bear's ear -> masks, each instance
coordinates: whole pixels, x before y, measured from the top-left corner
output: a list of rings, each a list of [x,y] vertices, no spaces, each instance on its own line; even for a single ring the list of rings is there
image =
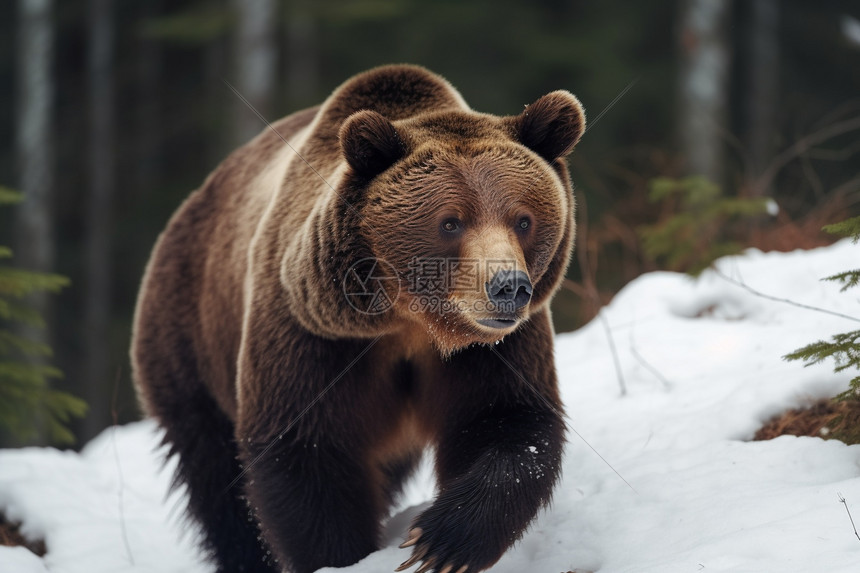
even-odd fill
[[[585,126],[585,116],[584,111],[578,99],[566,90],[558,90],[543,96],[530,105],[518,116],[511,118],[515,131],[515,135],[521,143],[551,162],[570,153],[584,132]]]
[[[379,174],[405,155],[406,149],[404,144],[395,128],[390,121],[376,111],[364,110],[355,113],[348,117],[341,128],[339,134],[340,143],[345,158],[350,166],[360,175],[369,178]]]

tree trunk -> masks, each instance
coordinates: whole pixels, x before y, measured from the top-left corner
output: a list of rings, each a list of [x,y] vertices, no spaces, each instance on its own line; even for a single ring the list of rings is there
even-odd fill
[[[277,48],[275,35],[276,25],[276,0],[234,0],[234,9],[238,17],[237,28],[234,41],[234,61],[236,76],[236,88],[247,103],[236,97],[235,107],[236,111],[235,139],[238,144],[244,143],[256,135],[265,127],[265,123],[257,115],[254,110],[267,120],[273,120],[270,116],[276,77]]]
[[[317,100],[319,86],[319,48],[317,43],[315,22],[312,11],[312,3],[308,0],[295,0],[289,3],[286,26],[286,94],[291,110],[302,108],[310,105]]]
[[[112,0],[90,0],[89,8],[90,42],[88,53],[88,66],[90,109],[90,190],[87,206],[86,266],[84,336],[84,357],[83,378],[89,410],[84,429],[84,439],[89,439],[110,423],[110,386],[111,378],[109,370],[110,351],[111,267],[111,197],[115,183],[114,170],[113,95],[112,76],[113,54]]]
[[[154,189],[160,184],[161,166],[159,149],[161,122],[161,88],[160,84],[161,72],[161,43],[158,39],[144,36],[138,40],[137,78],[138,94],[136,121],[137,121],[137,188],[141,197],[149,197]],[[157,18],[161,11],[161,0],[147,0],[141,8],[141,19],[148,20]]]
[[[680,53],[681,59],[680,80],[679,139],[682,152],[686,155],[686,170],[689,174],[702,175],[720,184],[723,178],[724,155],[723,151],[725,136],[727,132],[728,78],[730,49],[726,29],[731,3],[727,0],[683,0],[680,4]]]
[[[52,131],[52,115],[54,100],[54,89],[52,72],[54,35],[52,21],[53,0],[20,0],[18,21],[17,104],[16,142],[19,177],[18,187],[24,194],[24,202],[15,208],[16,221],[14,259],[17,266],[36,271],[54,271],[55,260],[54,213],[54,135]],[[28,298],[28,304],[44,318],[47,324],[52,324],[50,294],[38,293]],[[21,326],[19,333],[25,338],[45,344],[51,343],[48,330]],[[39,442],[43,443],[48,439],[43,428]]]
[[[778,35],[779,5],[777,0],[753,0],[748,7],[751,11],[750,24],[748,31],[748,50],[747,87],[745,101],[745,112],[747,129],[744,146],[748,149],[751,174],[753,180],[760,175],[773,158],[776,132],[776,114],[779,89],[779,50]],[[754,185],[750,189],[757,194],[768,194],[768,188]]]

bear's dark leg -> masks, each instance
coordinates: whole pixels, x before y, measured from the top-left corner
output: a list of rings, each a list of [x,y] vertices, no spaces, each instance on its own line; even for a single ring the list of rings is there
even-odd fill
[[[492,412],[486,412],[471,424],[459,427],[460,437],[449,433],[439,446],[438,467],[440,493],[432,506],[419,516],[410,532],[410,541],[417,541],[412,562],[433,560],[432,571],[440,571],[450,564],[450,571],[456,571],[468,564],[468,571],[481,571],[493,565],[522,535],[539,510],[549,502],[559,472],[562,422],[554,413],[537,409],[519,411],[503,408]]]
[[[440,488],[438,498],[415,522],[406,545],[414,545],[412,557],[401,567],[406,568],[419,561],[430,562],[429,571],[457,571],[466,565],[471,573],[489,568],[522,535],[539,510],[548,503],[559,475],[564,434],[562,407],[557,392],[552,353],[552,330],[544,313],[535,317],[498,346],[468,348],[440,365],[440,387],[434,394],[435,400],[442,400],[449,415],[438,427],[440,438],[437,449],[437,471]]]
[[[281,563],[292,573],[309,573],[320,568],[350,566],[378,548],[381,519],[387,509],[386,482],[387,477],[374,451],[380,435],[389,435],[397,425],[397,408],[389,370],[380,369],[371,351],[374,342],[359,340],[333,341],[315,338],[302,331],[274,336],[258,330],[246,346],[247,358],[242,362],[237,437],[243,461],[248,469],[246,493],[260,522],[263,536]],[[302,338],[301,354],[313,359],[290,359],[294,347],[279,347],[282,342]]]
[[[356,459],[356,452],[341,449],[329,443],[296,441],[294,433],[288,433],[267,449],[268,443],[249,445],[247,459],[249,464],[248,497],[261,522],[264,535],[273,550],[291,573],[310,573],[322,567],[341,567],[353,564],[377,549],[380,515],[380,497],[367,471]]]
[[[175,402],[169,411],[156,412],[166,430],[165,442],[169,444],[171,454],[178,454],[178,465],[175,483],[187,485],[189,513],[202,525],[204,536],[202,544],[220,573],[272,573],[276,570],[271,564],[259,539],[260,534],[256,522],[252,517],[245,501],[241,499],[242,481],[230,488],[229,484],[242,470],[237,459],[237,449],[233,436],[233,426],[204,389],[200,388],[180,402]]]

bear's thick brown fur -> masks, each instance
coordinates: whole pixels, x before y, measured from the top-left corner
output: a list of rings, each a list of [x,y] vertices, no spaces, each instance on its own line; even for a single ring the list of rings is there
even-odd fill
[[[417,66],[387,66],[358,75],[340,86],[322,105],[285,117],[227,158],[177,212],[156,245],[141,288],[134,327],[133,356],[135,380],[143,407],[165,429],[165,441],[178,457],[177,483],[188,487],[190,514],[202,524],[205,548],[221,572],[286,570],[296,573],[352,564],[378,548],[381,521],[424,448],[434,446],[439,490],[435,502],[415,520],[406,545],[414,547],[408,566],[423,560],[423,571],[476,572],[490,567],[517,540],[550,497],[558,475],[565,431],[553,362],[553,334],[547,305],[564,276],[574,237],[573,195],[564,160],[584,131],[584,115],[578,101],[564,90],[544,95],[517,116],[499,117],[474,112],[445,80]]]

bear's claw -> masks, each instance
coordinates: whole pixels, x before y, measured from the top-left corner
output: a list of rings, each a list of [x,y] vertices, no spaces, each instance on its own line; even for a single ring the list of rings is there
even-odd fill
[[[407,548],[415,545],[423,532],[421,528],[414,528],[409,531],[409,538],[398,547],[400,548]]]
[[[421,565],[414,573],[428,573],[431,571],[438,571],[438,573],[466,573],[469,567],[468,565],[464,565],[454,571],[455,564],[449,563],[440,569],[436,567],[437,559],[434,555],[427,556],[428,551],[428,547],[425,545],[416,547],[412,556],[401,564],[395,571],[400,572],[414,565],[420,561],[424,561]],[[422,533],[419,527],[410,531],[410,538],[400,547],[407,547],[415,544]]]
[[[422,528],[418,527],[414,527],[408,531],[408,539],[398,547],[403,548],[414,547],[412,555],[394,571],[399,572],[406,570],[420,561],[424,561],[421,565],[414,573],[428,573],[431,571],[435,571],[439,573],[466,573],[469,568],[468,564],[462,566],[455,570],[456,564],[448,562],[441,568],[437,567],[437,556],[433,555],[428,556],[429,548],[429,544],[418,544],[424,532]]]
[[[435,557],[430,556],[422,565],[422,566],[417,569],[415,573],[427,573],[433,568],[436,561]]]
[[[418,546],[413,552],[412,556],[401,564],[395,571],[398,572],[403,571],[407,569],[419,561],[423,560],[429,548],[426,546]]]

